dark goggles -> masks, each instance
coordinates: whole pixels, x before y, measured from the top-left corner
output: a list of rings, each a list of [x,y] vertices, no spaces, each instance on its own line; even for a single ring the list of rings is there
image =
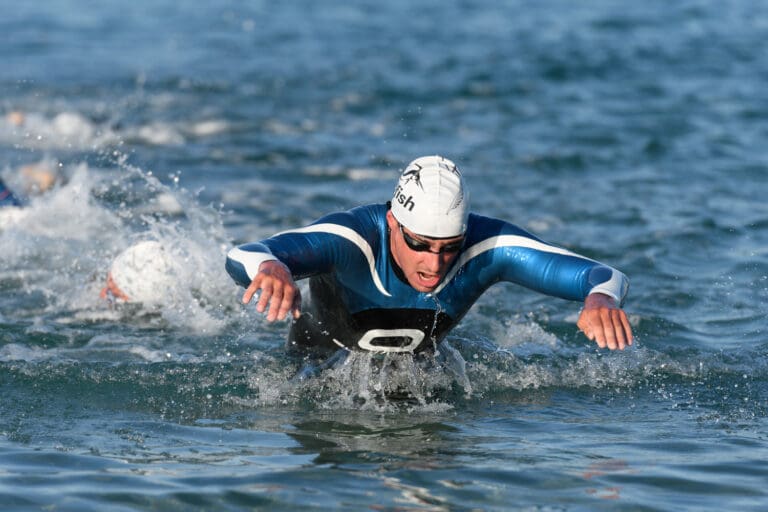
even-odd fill
[[[452,253],[456,253],[460,251],[464,243],[464,239],[449,243],[443,246],[437,251],[432,251],[429,243],[421,240],[415,239],[404,231],[402,224],[398,223],[399,229],[406,244],[411,250],[418,252],[429,252],[435,254]]]

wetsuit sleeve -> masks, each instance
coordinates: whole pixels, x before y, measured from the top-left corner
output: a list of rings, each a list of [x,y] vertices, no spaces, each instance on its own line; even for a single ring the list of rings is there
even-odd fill
[[[276,260],[277,258],[272,255],[268,247],[262,243],[252,243],[239,246],[232,249],[227,254],[225,266],[226,270],[236,283],[247,288],[257,273],[260,265],[266,261]]]
[[[5,206],[22,206],[22,201],[17,197],[13,193],[10,189],[8,189],[4,182],[0,178],[0,207]]]
[[[366,230],[365,223],[361,221],[365,212],[352,210],[327,216],[306,227],[281,233],[257,243],[245,244],[231,250],[227,255],[226,268],[228,272],[237,283],[247,287],[255,276],[262,262],[272,260],[279,260],[289,268],[294,278],[298,280],[315,275],[329,272],[336,268],[344,268],[355,262],[373,260],[373,250],[371,246],[372,233],[371,229]]]
[[[583,300],[591,293],[602,293],[612,297],[618,304],[622,304],[627,293],[629,284],[627,277],[619,271],[609,266],[559,247],[547,243],[518,227],[495,219],[477,217],[469,221],[475,223],[475,229],[480,235],[471,240],[467,249],[462,253],[459,268],[463,266],[472,267],[479,273],[481,281],[487,284],[497,281],[509,281],[545,294],[571,300]]]
[[[622,304],[628,290],[628,280],[624,274],[613,268],[574,253],[563,252],[557,247],[548,245],[529,247],[524,244],[507,246],[502,252],[504,258],[513,260],[514,264],[505,266],[504,278],[546,294],[572,300],[583,300],[592,293],[602,293],[612,297],[618,304]]]
[[[629,289],[629,281],[626,275],[614,268],[602,264],[598,264],[589,271],[587,283],[591,288],[588,294],[601,293],[612,297],[621,306],[623,304]]]

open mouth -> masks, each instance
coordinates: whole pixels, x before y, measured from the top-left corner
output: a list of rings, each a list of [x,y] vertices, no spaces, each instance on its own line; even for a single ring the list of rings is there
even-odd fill
[[[418,272],[417,274],[421,285],[427,288],[433,288],[437,286],[440,280],[440,276],[435,274],[426,274],[422,272]]]

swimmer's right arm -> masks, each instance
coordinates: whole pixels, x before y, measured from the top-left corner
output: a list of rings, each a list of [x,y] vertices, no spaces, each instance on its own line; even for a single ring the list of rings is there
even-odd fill
[[[227,255],[225,268],[234,281],[247,289],[242,297],[243,303],[249,303],[258,292],[259,296],[256,305],[257,312],[264,313],[269,305],[267,320],[271,322],[285,318],[291,311],[295,319],[300,315],[301,298],[290,269],[273,255],[268,247],[261,242],[242,245],[231,249]]]
[[[300,290],[296,285],[291,273],[287,266],[278,260],[269,260],[261,263],[255,276],[243,294],[242,301],[245,304],[249,303],[255,294],[259,293],[256,309],[260,313],[264,313],[269,305],[266,319],[270,322],[283,319],[291,312],[294,319],[300,318],[301,310],[301,299]]]

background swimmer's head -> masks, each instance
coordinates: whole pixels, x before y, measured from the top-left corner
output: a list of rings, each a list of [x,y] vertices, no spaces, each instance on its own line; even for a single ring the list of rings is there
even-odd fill
[[[30,193],[43,193],[53,188],[59,178],[59,174],[57,170],[58,164],[48,159],[44,159],[37,162],[24,165],[18,170],[24,182],[26,190]]]
[[[158,305],[163,303],[168,297],[174,286],[173,271],[171,256],[158,241],[142,241],[133,245],[118,255],[113,262],[109,271],[105,288],[101,291],[101,296],[105,298],[110,294],[116,298],[131,302],[139,302],[145,305]]]
[[[25,116],[23,112],[19,111],[10,111],[6,116],[7,121],[16,127],[23,125],[25,121]]]

